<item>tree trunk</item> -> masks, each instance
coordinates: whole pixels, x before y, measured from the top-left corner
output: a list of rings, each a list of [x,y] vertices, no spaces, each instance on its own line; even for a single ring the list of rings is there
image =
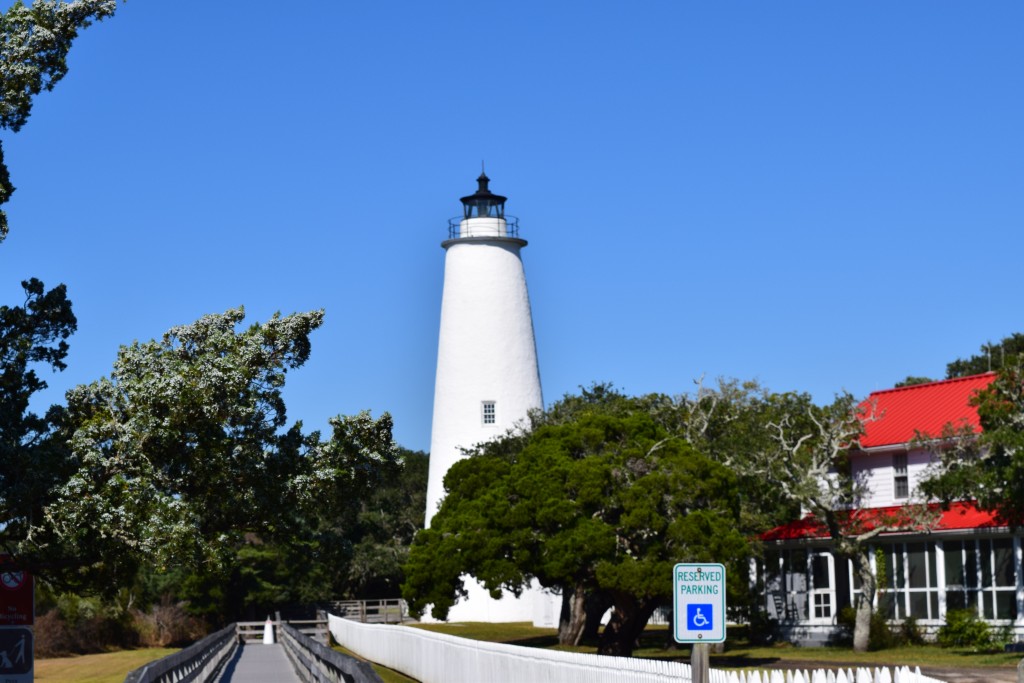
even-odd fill
[[[560,645],[568,645],[577,646],[582,638],[587,621],[586,602],[586,593],[582,585],[576,584],[571,590],[567,588],[563,589],[562,604],[558,633],[558,640]]]
[[[574,591],[570,590],[568,586],[562,586],[560,611],[558,625],[558,631],[557,635],[559,644],[566,644],[569,637],[568,632],[571,626],[571,619],[572,599],[574,595]]]
[[[608,594],[600,591],[593,591],[586,596],[586,624],[582,636],[582,640],[591,641],[598,640],[601,624],[601,620],[605,613],[612,605],[612,600]]]
[[[870,628],[877,583],[876,577],[870,565],[870,555],[866,547],[852,556],[853,567],[861,582],[861,597],[856,607],[856,615],[853,642],[854,652],[866,652],[869,646],[870,638]]]
[[[615,596],[615,604],[610,621],[602,633],[598,648],[598,654],[625,657],[631,656],[639,638],[658,603],[654,601],[639,601],[631,596]]]

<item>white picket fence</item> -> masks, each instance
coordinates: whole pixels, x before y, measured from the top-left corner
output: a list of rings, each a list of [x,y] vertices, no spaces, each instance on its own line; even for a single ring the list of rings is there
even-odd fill
[[[637,658],[612,657],[558,651],[471,640],[398,625],[364,624],[329,615],[329,628],[336,641],[359,656],[405,674],[423,683],[687,683],[692,680],[690,666],[684,663]],[[935,679],[904,667],[895,669],[861,669],[801,671],[710,671],[710,683],[943,683]]]

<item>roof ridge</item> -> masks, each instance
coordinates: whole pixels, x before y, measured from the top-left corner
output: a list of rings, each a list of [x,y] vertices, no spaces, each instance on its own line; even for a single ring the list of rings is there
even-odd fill
[[[883,394],[911,391],[943,384],[951,384],[959,382],[964,382],[972,380],[976,380],[983,377],[993,377],[997,374],[993,371],[975,374],[966,376],[939,380],[923,383],[874,391],[868,395],[873,396]]]

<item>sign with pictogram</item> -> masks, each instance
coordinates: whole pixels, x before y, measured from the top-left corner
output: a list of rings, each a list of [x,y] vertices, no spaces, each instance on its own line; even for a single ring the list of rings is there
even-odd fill
[[[34,623],[33,579],[29,572],[16,569],[9,564],[10,556],[0,555],[0,626],[28,626]]]
[[[726,635],[726,594],[725,580],[726,574],[724,565],[716,563],[694,564],[679,563],[674,566],[674,639],[681,643],[703,643],[724,642]]]
[[[31,629],[26,627],[0,627],[0,680],[4,683],[26,683],[33,681],[33,634]]]

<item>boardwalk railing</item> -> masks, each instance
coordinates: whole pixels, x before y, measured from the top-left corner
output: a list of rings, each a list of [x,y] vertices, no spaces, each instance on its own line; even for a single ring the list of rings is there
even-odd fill
[[[334,601],[330,603],[332,613],[344,618],[365,623],[403,623],[408,617],[408,609],[403,599],[377,599],[375,600],[356,600]]]
[[[663,683],[667,680],[686,682],[693,681],[689,664],[637,658],[613,657],[541,649],[471,640],[409,627],[364,624],[332,615],[328,617],[331,633],[337,642],[360,657],[405,674],[423,683],[462,683],[530,681],[534,683]],[[883,683],[942,683],[917,671],[902,668],[892,671],[885,669],[800,672],[784,671],[741,672],[714,670],[710,672],[710,683]]]
[[[362,662],[331,649],[307,636],[288,624],[282,624],[280,631],[280,641],[296,672],[303,681],[359,683],[382,683],[381,679],[367,662]]]
[[[281,626],[286,623],[297,628],[300,632],[313,638],[326,645],[329,644],[329,635],[327,625],[327,613],[318,609],[316,619],[306,620],[297,620],[293,619],[283,620],[279,612],[275,616],[271,623],[275,633],[279,633]],[[239,639],[242,643],[262,642],[266,625],[265,621],[236,622]]]
[[[262,642],[267,622],[235,622],[234,623],[178,652],[148,664],[129,673],[124,683],[202,683],[214,680],[226,662],[230,660],[241,644]],[[271,626],[296,672],[303,681],[359,683],[379,683],[379,679],[369,665],[326,648],[329,638],[326,613],[320,612],[316,620],[302,620],[282,621],[279,614],[277,621],[272,621]]]
[[[129,673],[125,679],[125,683],[167,683],[181,681],[209,681],[223,664],[233,653],[238,644],[235,625],[233,624],[178,652],[146,665]]]

